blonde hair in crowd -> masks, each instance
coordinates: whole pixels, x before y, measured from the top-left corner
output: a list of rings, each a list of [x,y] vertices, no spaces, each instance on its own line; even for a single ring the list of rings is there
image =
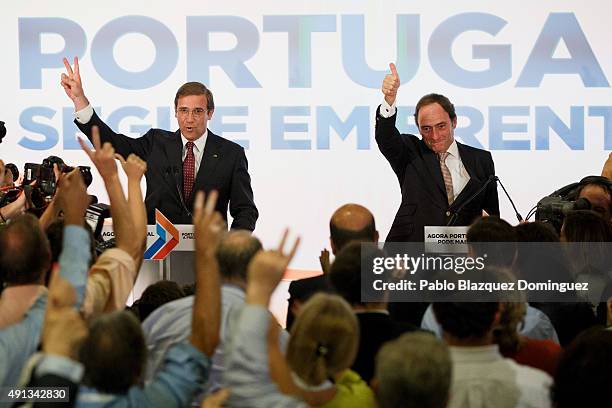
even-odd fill
[[[292,327],[287,353],[287,361],[293,372],[309,385],[318,385],[351,366],[356,356],[359,342],[359,329],[357,320],[349,304],[339,296],[320,293],[315,295],[302,307],[296,320]]]

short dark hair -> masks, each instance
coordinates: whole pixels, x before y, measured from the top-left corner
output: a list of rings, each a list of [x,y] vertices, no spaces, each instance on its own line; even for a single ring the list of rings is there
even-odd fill
[[[15,218],[0,231],[0,274],[5,285],[22,285],[36,283],[50,269],[51,255],[48,240],[40,227],[38,219],[30,214],[24,214]]]
[[[249,231],[238,230],[236,231],[231,231],[222,238],[218,246],[216,253],[216,258],[218,262],[220,275],[224,278],[235,278],[246,281],[247,267],[250,262],[257,252],[262,249],[262,245],[259,239],[251,235]]]
[[[175,282],[162,280],[148,286],[143,292],[138,302],[137,307],[138,314],[140,321],[144,321],[151,313],[161,306],[174,300],[184,297],[184,293],[181,287]]]
[[[180,97],[195,95],[205,95],[207,102],[207,110],[210,111],[215,110],[214,101],[212,92],[203,84],[199,82],[187,82],[180,87],[177,91],[174,102],[175,111],[178,106],[178,101]]]
[[[338,227],[333,221],[333,217],[330,221],[330,237],[336,247],[336,251],[339,251],[352,241],[363,242],[372,242],[376,233],[376,227],[374,217],[372,217],[371,222],[359,230],[351,230]]]
[[[608,242],[612,241],[612,225],[598,213],[590,210],[576,210],[568,213],[565,218],[563,225],[563,234],[568,242]]]
[[[444,331],[460,339],[481,338],[485,336],[492,328],[496,314],[499,308],[499,303],[495,302],[434,302],[433,309],[436,319]]]
[[[360,242],[351,242],[338,252],[331,266],[328,278],[335,291],[347,301],[350,305],[360,304],[362,295],[361,278],[362,249]],[[371,260],[375,257],[380,257],[385,256],[383,252],[368,245],[364,248],[363,262],[372,264]],[[380,301],[384,300],[384,292],[375,292],[381,296]]]
[[[578,337],[564,350],[558,364],[551,392],[552,401],[555,407],[559,408],[585,406],[600,406],[601,402],[609,399],[610,372],[612,365],[612,331],[595,328],[586,331]]]
[[[101,315],[95,319],[89,329],[89,334],[80,348],[79,357],[85,368],[84,383],[104,393],[119,394],[125,394],[131,386],[136,385],[142,377],[146,361],[146,342],[139,321],[132,313],[125,311],[120,311]]]
[[[517,242],[559,242],[559,236],[554,228],[548,223],[544,223],[540,221],[534,221],[520,224],[514,227],[515,232],[516,234]]]
[[[61,254],[63,247],[63,237],[65,224],[63,219],[57,219],[48,226],[46,230],[46,235],[50,245],[51,251],[52,262],[57,262]],[[90,259],[90,267],[96,261],[97,257],[96,248],[96,244],[92,228],[88,223],[84,223],[83,225],[89,236],[89,248],[91,256]]]
[[[467,241],[471,248],[477,255],[481,255],[481,252],[486,251],[488,256],[487,261],[487,265],[508,267],[512,266],[516,256],[517,248],[516,242],[517,238],[516,232],[512,226],[506,221],[496,216],[488,216],[477,219],[469,228],[466,237]],[[484,243],[483,246],[477,244]]]
[[[454,106],[446,96],[440,94],[432,93],[424,96],[419,100],[415,108],[414,116],[417,127],[419,126],[418,121],[418,114],[421,108],[428,105],[436,103],[440,105],[448,114],[452,123],[457,117]]]

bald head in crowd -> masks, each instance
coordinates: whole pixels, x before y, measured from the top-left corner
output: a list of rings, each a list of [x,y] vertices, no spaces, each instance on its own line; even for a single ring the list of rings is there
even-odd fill
[[[217,248],[216,257],[219,264],[220,275],[226,283],[232,283],[242,287],[246,287],[246,276],[248,264],[256,253],[262,249],[262,245],[259,239],[251,235],[250,231],[242,230],[233,230],[223,236]]]
[[[357,204],[345,204],[335,211],[330,220],[330,241],[332,253],[336,254],[339,251],[351,241],[368,242],[377,242],[380,237],[376,228],[373,214],[366,208]]]

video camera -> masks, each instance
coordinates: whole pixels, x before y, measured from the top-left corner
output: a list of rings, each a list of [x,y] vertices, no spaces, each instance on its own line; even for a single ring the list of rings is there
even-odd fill
[[[565,218],[570,211],[581,210],[590,210],[592,207],[591,203],[585,198],[578,198],[580,191],[587,185],[593,184],[598,185],[607,190],[612,198],[612,181],[604,177],[598,176],[587,176],[580,181],[566,185],[540,200],[537,204],[537,209],[535,215],[536,221],[550,223],[559,234]]]

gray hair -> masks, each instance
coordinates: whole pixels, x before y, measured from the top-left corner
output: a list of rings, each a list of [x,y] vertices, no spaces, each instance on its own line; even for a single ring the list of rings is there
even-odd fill
[[[380,350],[377,356],[375,377],[377,381],[376,396],[380,408],[391,408],[411,406],[422,408],[445,408],[449,399],[449,390],[451,382],[451,361],[447,346],[432,335],[424,332],[406,333],[394,341],[386,343]]]

